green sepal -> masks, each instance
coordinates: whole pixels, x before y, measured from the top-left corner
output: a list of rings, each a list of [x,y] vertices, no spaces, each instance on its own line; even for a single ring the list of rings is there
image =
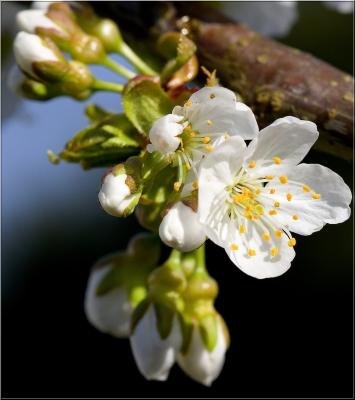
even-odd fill
[[[176,72],[186,64],[191,57],[195,54],[196,50],[196,45],[184,35],[180,33],[176,32],[167,32],[160,37],[157,43],[157,49],[160,54],[168,60],[169,60],[165,66],[161,74],[162,83],[166,83],[173,75]]]
[[[29,78],[23,80],[20,85],[20,91],[23,96],[30,99],[35,100],[43,101],[51,99],[59,96],[64,95],[61,90],[60,84],[48,85]]]
[[[182,345],[180,351],[184,356],[188,352],[192,337],[193,328],[193,324],[191,320],[189,319],[184,318],[181,314],[178,314],[178,317],[182,334]]]
[[[162,88],[152,79],[147,79],[143,77],[143,78],[137,80],[133,79],[126,85],[122,97],[122,101],[123,107],[128,118],[131,122],[141,134],[147,137],[152,126],[156,120],[172,112],[174,105],[172,101],[168,97]]]
[[[141,174],[143,179],[150,179],[154,178],[156,174],[168,165],[169,163],[166,157],[158,151],[153,151],[155,152],[150,153],[146,151],[143,157],[142,162],[142,167]]]
[[[31,65],[34,73],[38,78],[46,83],[59,83],[68,71],[69,67],[68,63],[66,63],[59,61],[47,60],[49,61],[33,61]]]
[[[174,190],[173,186],[176,175],[176,170],[168,166],[155,175],[155,177],[149,189],[149,191],[142,195],[139,203],[136,207],[136,216],[140,224],[146,229],[154,232],[158,231],[162,218],[161,214],[169,198]]]
[[[134,330],[138,323],[147,311],[151,303],[149,299],[147,298],[140,302],[136,308],[135,308],[131,318],[130,335],[134,334]]]
[[[156,321],[157,319],[156,325],[157,329],[162,340],[166,339],[169,335],[172,329],[173,321],[174,316],[176,311],[172,308],[162,303],[158,302],[154,302],[154,309],[156,316]]]
[[[199,317],[198,324],[199,333],[201,337],[201,338],[206,349],[210,352],[212,352],[212,351],[216,345],[217,341],[218,330],[217,329],[217,322],[216,317],[214,314],[210,314],[204,317],[200,318]]]
[[[124,281],[123,267],[129,263],[129,257],[123,253],[115,256],[115,265],[102,279],[98,285],[96,289],[96,296],[101,296],[106,294],[112,290],[116,288],[124,285],[125,279]]]
[[[85,109],[85,114],[89,121],[94,124],[100,122],[106,117],[112,116],[114,114],[111,112],[107,111],[100,107],[94,104],[89,104]]]

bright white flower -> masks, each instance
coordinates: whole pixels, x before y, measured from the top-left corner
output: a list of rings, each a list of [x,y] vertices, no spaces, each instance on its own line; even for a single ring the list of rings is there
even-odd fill
[[[132,194],[130,187],[126,184],[132,179],[126,174],[121,174],[116,176],[112,171],[104,176],[101,188],[98,197],[101,207],[109,214],[115,216],[121,217],[127,215],[127,208],[137,199],[137,195],[134,191]]]
[[[177,317],[177,315],[174,316],[171,331],[167,338],[162,339],[157,328],[157,319],[154,307],[151,303],[147,310],[136,326],[133,333],[130,337],[130,341],[133,354],[136,363],[139,370],[146,379],[163,381],[167,379],[172,365],[175,363],[177,355],[182,343],[182,337]]]
[[[246,140],[254,139],[258,132],[258,127],[254,115],[249,107],[237,101],[234,93],[228,89],[217,86],[213,87],[204,87],[193,94],[183,107],[177,105],[170,114],[157,121],[153,126],[149,134],[152,145],[147,148],[149,152],[157,150],[179,166],[179,182],[174,186],[177,191],[183,182],[183,167],[187,170],[186,182],[185,186],[187,190],[186,195],[194,189],[193,185],[197,177],[200,162],[207,154],[211,153],[216,145],[227,137],[237,135]]]
[[[171,208],[161,222],[159,229],[159,234],[162,241],[167,245],[176,249],[181,252],[188,252],[196,249],[202,245],[206,240],[206,236],[197,219],[197,213],[189,206],[180,201]]]
[[[227,348],[227,342],[219,315],[216,315],[217,327],[217,341],[212,351],[208,351],[205,346],[201,337],[197,324],[194,324],[190,343],[186,354],[179,353],[177,359],[178,364],[183,371],[194,380],[207,386],[211,386],[212,382],[218,377],[223,367],[225,360],[225,355]]]
[[[39,36],[21,31],[16,35],[13,46],[15,59],[21,70],[25,72],[36,79],[40,79],[33,71],[32,64],[33,62],[54,61],[59,61],[57,55],[49,48],[45,46],[43,42]]]
[[[54,29],[60,32],[66,32],[62,28],[46,16],[46,10],[37,9],[35,10],[24,10],[18,13],[16,17],[16,22],[20,30],[33,34],[36,33],[36,28],[39,27],[43,28]]]
[[[126,289],[123,287],[117,287],[105,294],[98,296],[96,292],[98,286],[102,280],[111,270],[114,267],[111,263],[98,268],[94,268],[90,274],[85,294],[84,308],[87,318],[92,325],[103,333],[107,333],[119,338],[125,338],[129,336],[130,330],[130,319],[133,309],[130,304]]]
[[[293,247],[296,243],[290,232],[304,235],[308,235],[319,230],[327,223],[331,224],[340,223],[349,218],[350,212],[349,204],[352,196],[349,188],[339,175],[325,167],[318,165],[297,164],[302,160],[318,137],[318,132],[314,123],[291,117],[286,117],[277,120],[261,132],[248,146],[238,137],[230,138],[223,143],[208,157],[202,162],[199,178],[199,203],[198,208],[199,220],[207,236],[215,243],[225,248],[228,255],[237,266],[247,274],[257,278],[275,277],[282,274],[288,269],[295,254]]]

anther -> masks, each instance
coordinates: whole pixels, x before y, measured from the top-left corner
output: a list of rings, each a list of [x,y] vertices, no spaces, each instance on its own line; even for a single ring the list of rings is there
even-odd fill
[[[297,215],[293,215],[293,219],[296,220],[298,220],[299,219]]]
[[[286,184],[288,181],[288,180],[287,176],[280,176],[279,179],[282,184]]]
[[[243,225],[241,225],[239,229],[240,234],[241,233],[244,233],[245,231],[245,226]]]
[[[231,244],[230,246],[232,250],[238,250],[238,246],[234,244]]]
[[[248,212],[244,213],[244,217],[245,217],[250,220],[252,219],[252,213],[250,211],[246,211]]]
[[[224,138],[227,139],[231,136],[228,135],[225,135]]]
[[[205,138],[201,141],[205,144],[206,144],[210,142],[210,138],[208,137],[203,137]]]
[[[256,214],[254,214],[253,217],[255,220],[259,219],[259,216]]]
[[[273,157],[273,159],[276,165],[277,163],[277,165],[281,164],[281,159],[278,157]]]
[[[286,193],[286,197],[288,201],[291,201],[292,197],[292,194],[288,193],[287,195]]]
[[[209,119],[206,123],[208,124],[206,125],[210,125],[208,126],[212,125],[212,123]]]
[[[275,232],[274,232],[277,237],[280,238],[282,237],[282,231],[276,229]]]
[[[276,247],[274,248],[270,251],[270,252],[272,256],[275,256],[278,252],[278,248]]]
[[[280,203],[279,202],[275,202],[274,205],[274,207],[280,207]]]
[[[187,106],[191,106],[193,104],[189,101],[188,101],[184,104]]]
[[[196,190],[198,187],[198,182],[196,181],[193,182],[193,186]]]
[[[174,189],[175,191],[179,191],[179,182],[175,182],[174,185]]]
[[[270,240],[270,236],[266,233],[263,233],[262,236],[263,239],[266,240]]]
[[[269,213],[269,215],[276,215],[277,213],[277,211],[275,210],[270,210]]]
[[[212,93],[210,96],[211,99],[214,99],[216,97],[215,94]]]
[[[289,247],[291,247],[295,246],[296,242],[295,238],[291,238],[288,242],[289,243],[287,243]]]
[[[189,125],[185,128],[187,131],[191,130],[191,125]]]
[[[310,192],[311,190],[308,186],[304,185],[303,184],[302,189],[306,192]]]
[[[193,132],[192,132],[188,134],[191,136],[189,137],[194,138],[195,137],[195,133]]]
[[[256,189],[256,192],[254,193],[259,194],[261,193],[261,190],[260,189]]]
[[[256,256],[256,251],[251,249],[249,250],[248,251],[248,255],[251,256]]]
[[[212,151],[213,150],[213,146],[207,146],[204,148],[208,151]]]
[[[189,163],[186,163],[185,165],[187,170],[190,170],[191,167],[190,167]]]
[[[315,199],[319,199],[321,196],[321,194],[312,194],[312,198]]]
[[[275,189],[270,189],[270,194],[274,194],[275,193]]]
[[[180,149],[182,150],[180,151],[185,152],[185,149],[183,148]]]
[[[252,160],[249,165],[249,168],[254,168],[256,164],[256,161],[254,160]]]
[[[271,180],[275,177],[271,175],[268,175],[264,177],[268,180]]]

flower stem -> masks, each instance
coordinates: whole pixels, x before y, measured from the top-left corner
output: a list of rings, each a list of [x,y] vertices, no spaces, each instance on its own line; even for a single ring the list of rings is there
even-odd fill
[[[94,78],[91,88],[94,90],[103,90],[115,92],[120,93],[123,91],[124,85],[119,83],[109,82],[100,80],[96,78]]]
[[[128,79],[133,79],[136,75],[134,72],[124,67],[107,56],[101,60],[101,64],[114,71],[120,75]]]
[[[123,42],[122,41],[117,49],[117,52],[124,57],[130,62],[133,64],[133,65],[140,73],[148,75],[160,75],[145,63],[127,44]]]

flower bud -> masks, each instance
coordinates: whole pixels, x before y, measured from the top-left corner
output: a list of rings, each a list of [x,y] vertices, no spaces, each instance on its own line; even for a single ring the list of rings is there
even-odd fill
[[[84,100],[90,96],[94,90],[90,89],[93,82],[93,77],[90,70],[84,63],[77,61],[68,61],[68,70],[64,77],[63,76],[61,87],[63,92],[68,95],[79,100]]]
[[[141,373],[146,379],[163,381],[167,379],[170,369],[175,362],[179,350],[182,343],[182,338],[179,324],[177,314],[173,312],[169,313],[169,309],[165,307],[164,312],[159,314],[159,308],[150,303],[140,305],[145,308],[145,312],[136,325],[130,337],[130,341],[133,355],[138,368]],[[169,320],[169,328],[163,337],[158,329],[159,320]],[[135,312],[139,311],[139,305]],[[162,310],[164,307],[160,307]]]
[[[126,163],[124,164],[120,164],[107,171],[107,172],[102,179],[100,191],[98,196],[101,207],[110,215],[121,217],[125,217],[131,214],[138,202],[142,192],[143,186],[143,182],[140,176],[140,171]]]
[[[178,364],[183,371],[194,380],[207,386],[210,386],[212,382],[218,377],[223,367],[225,359],[225,353],[228,347],[228,334],[226,330],[225,323],[217,312],[216,314],[194,321],[189,345],[185,353],[180,352],[177,357]],[[207,347],[208,339],[203,337],[207,335],[213,335],[214,346]]]
[[[50,83],[59,82],[68,69],[68,64],[64,58],[60,56],[60,50],[47,38],[42,40],[39,36],[20,31],[17,35],[14,41],[14,53],[17,63],[22,71],[32,77],[38,80]]]
[[[180,139],[176,137],[176,136],[181,134],[184,128],[183,124],[178,123],[185,117],[171,114],[169,114],[157,120],[153,125],[149,133],[149,137],[152,144],[147,145],[147,149],[150,153],[156,150],[165,155],[176,150],[180,143]]]
[[[161,239],[165,244],[182,252],[188,252],[196,249],[204,243],[206,239],[206,235],[198,223],[197,214],[193,208],[191,207],[189,203],[182,201],[178,201],[167,213],[160,224],[159,233]]]
[[[17,13],[16,18],[16,22],[19,29],[28,33],[32,33],[33,34],[38,33],[36,29],[39,27],[44,28],[50,30],[58,35],[65,34],[65,31],[51,19],[46,16],[47,10],[41,9],[43,10],[38,9],[34,10],[24,10]]]
[[[92,325],[103,333],[108,333],[116,337],[123,338],[129,336],[130,326],[130,319],[133,309],[129,301],[127,291],[124,286],[119,286],[105,294],[100,296],[96,294],[98,286],[102,279],[115,267],[111,262],[98,268],[94,268],[90,274],[85,295],[84,308],[87,318]]]

